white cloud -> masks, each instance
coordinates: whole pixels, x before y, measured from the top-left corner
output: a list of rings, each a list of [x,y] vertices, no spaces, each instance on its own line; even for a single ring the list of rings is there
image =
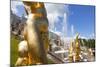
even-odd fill
[[[64,17],[64,12],[65,14],[68,10],[67,9],[66,10],[67,6],[66,4],[66,8],[65,7],[65,5],[61,4],[57,4],[49,3],[45,3],[45,7],[47,12],[47,16],[49,21],[49,29],[56,31],[54,30],[56,30],[55,23],[57,23],[58,19],[59,21],[58,17]],[[62,22],[61,22],[62,24],[64,23]]]
[[[88,39],[88,37],[82,36],[78,37],[84,39]]]
[[[13,12],[13,13],[17,14],[18,12],[17,6],[22,5],[24,4],[20,1],[11,1],[11,9]]]
[[[93,33],[87,36],[88,37],[80,35],[80,37],[78,38],[87,39],[95,39],[95,34]]]
[[[95,33],[92,33],[90,36],[91,39],[95,39]]]
[[[49,15],[47,15],[49,22],[49,28],[53,30],[54,30],[54,24],[56,20],[57,15],[55,14],[57,13],[46,13]]]
[[[48,3],[45,3],[45,8],[46,6],[47,13],[56,13],[60,14],[60,15],[65,13],[67,9],[66,10],[64,6],[66,5],[61,4]],[[68,6],[66,6],[66,7],[67,7]]]

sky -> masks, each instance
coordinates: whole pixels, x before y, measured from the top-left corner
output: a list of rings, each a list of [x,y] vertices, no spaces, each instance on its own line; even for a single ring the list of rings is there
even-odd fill
[[[93,6],[80,5],[66,4],[61,4],[49,3],[45,3],[46,13],[47,11],[47,17],[49,21],[49,30],[56,33],[57,34],[62,37],[67,37],[67,38],[73,37],[77,34],[75,33],[79,33],[81,38],[95,38],[95,7]],[[23,5],[23,3],[22,2],[12,1],[11,4],[11,9],[16,15],[21,17],[24,13],[25,15],[25,11]]]
[[[93,6],[89,6],[75,5],[71,5],[69,6],[69,10],[70,10],[72,14],[69,15],[68,19],[69,25],[73,31],[73,34],[76,34],[74,33],[79,32],[80,35],[86,37],[93,37],[95,34],[95,7]]]

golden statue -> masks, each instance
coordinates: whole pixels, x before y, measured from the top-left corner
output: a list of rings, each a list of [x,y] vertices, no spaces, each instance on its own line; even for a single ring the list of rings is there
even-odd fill
[[[73,62],[73,43],[72,41],[69,49],[69,53],[68,58],[69,62]]]
[[[23,41],[27,43],[27,46],[24,46],[22,50],[22,47],[19,51],[20,54],[19,55],[23,53],[23,55],[19,57],[19,60],[22,60],[20,61],[17,60],[16,65],[26,65],[41,64],[47,64],[47,53],[49,44],[48,31],[48,23],[47,16],[45,8],[44,3],[39,2],[23,1],[26,12],[28,16],[28,18],[26,22],[26,25],[24,29],[23,35],[25,40]],[[29,47],[26,49],[29,49],[25,51],[24,47]]]
[[[80,61],[80,55],[79,57],[80,53],[80,49],[79,40],[78,41],[79,34],[77,34],[75,40],[71,42],[71,45],[69,49],[69,54],[68,58],[69,62],[76,62]]]
[[[75,62],[79,62],[80,60],[80,55],[79,57],[80,54],[80,50],[81,52],[80,48],[79,39],[78,41],[79,34],[76,35],[75,44]]]

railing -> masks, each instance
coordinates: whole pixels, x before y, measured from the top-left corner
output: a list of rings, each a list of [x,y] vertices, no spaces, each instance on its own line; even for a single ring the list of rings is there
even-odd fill
[[[52,61],[54,61],[54,63],[63,63],[65,62],[52,52],[48,52],[48,54],[52,57]]]

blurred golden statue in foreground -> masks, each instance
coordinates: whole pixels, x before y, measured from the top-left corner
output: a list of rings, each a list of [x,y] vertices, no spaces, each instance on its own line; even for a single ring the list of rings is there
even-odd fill
[[[28,16],[26,23],[26,25],[24,29],[23,35],[24,37],[24,41],[22,41],[19,45],[19,57],[16,63],[16,66],[25,65],[41,64],[47,64],[47,54],[49,42],[48,33],[48,23],[46,11],[43,3],[38,2],[24,1],[23,1],[26,12]]]

